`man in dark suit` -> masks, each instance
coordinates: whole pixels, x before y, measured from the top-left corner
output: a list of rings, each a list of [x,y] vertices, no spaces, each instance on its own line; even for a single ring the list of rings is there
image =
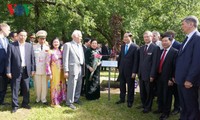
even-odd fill
[[[176,82],[178,86],[179,93],[181,110],[180,119],[183,120],[199,120],[200,118],[200,112],[198,106],[199,106],[198,101],[198,89],[200,85],[200,62],[199,64],[200,56],[200,34],[197,29],[198,24],[199,22],[197,17],[193,16],[188,16],[182,20],[182,29],[183,31],[187,36],[180,48],[177,58],[176,62],[175,79]]]
[[[145,44],[144,46],[140,47],[139,54],[139,69],[138,74],[140,86],[140,95],[142,104],[141,108],[145,108],[143,109],[143,113],[147,113],[152,110],[151,109],[153,100],[154,92],[153,94],[153,89],[155,85],[154,81],[156,77],[157,63],[158,52],[160,49],[159,47],[152,43],[152,32],[148,31],[146,31],[143,35],[144,40]]]
[[[108,43],[104,43],[106,44],[102,46],[101,52],[102,56],[102,60],[108,60],[110,56],[110,52],[109,48]],[[106,71],[106,67],[101,67],[101,70]]]
[[[84,55],[85,57],[86,50],[90,47],[91,39],[89,38],[85,38],[84,40],[84,44],[82,45],[83,47]],[[86,90],[85,85],[85,75],[82,79],[82,84],[81,93],[82,97],[85,93],[85,88]],[[85,66],[85,72],[87,71]],[[86,74],[88,73],[84,73]]]
[[[19,41],[14,42],[10,44],[9,43],[7,54],[8,57],[7,58],[8,63],[7,64],[7,77],[11,79],[12,89],[12,113],[16,112],[19,106],[18,101],[18,94],[20,86],[21,81],[22,82],[22,86],[23,96],[22,107],[27,109],[31,109],[32,108],[28,105],[29,103],[29,83],[31,74],[32,76],[34,75],[35,67],[34,56],[32,44],[25,42],[27,37],[27,32],[24,30],[20,30],[18,33],[18,35]]]
[[[170,46],[172,45],[171,44],[173,39],[171,36],[172,35],[166,35],[162,36],[162,42],[163,50],[160,50],[159,53],[159,63],[157,69],[158,67],[157,87],[158,85],[158,108],[157,113],[162,113],[161,117],[160,115],[160,120],[165,120],[169,117],[170,109],[171,111],[172,97],[172,92],[174,83],[172,78],[174,78],[175,66],[175,59],[177,55],[178,52],[179,51]]]
[[[133,106],[132,105],[134,101],[134,93],[135,81],[135,77],[137,72],[138,66],[138,46],[136,44],[132,43],[132,38],[131,40],[132,34],[130,32],[126,32],[124,35],[123,41],[125,42],[125,45],[122,45],[121,50],[119,57],[118,63],[120,80],[120,100],[116,102],[116,104],[120,104],[125,102],[126,90],[126,82],[128,87],[127,105],[129,108]]]
[[[178,91],[177,85],[175,82],[172,87],[173,91],[172,89],[172,94],[174,97],[174,108],[171,113],[173,115],[175,115],[179,113],[180,111],[180,105]],[[167,30],[169,31],[165,32],[165,35],[169,35],[173,38],[172,43],[172,47],[178,50],[179,50],[181,46],[181,42],[180,44],[179,42],[175,40],[175,32],[172,30]]]
[[[5,95],[7,90],[8,78],[6,76],[6,59],[7,47],[9,43],[8,39],[6,38],[10,33],[10,26],[4,23],[1,23],[0,26],[0,105],[5,105],[4,100]]]

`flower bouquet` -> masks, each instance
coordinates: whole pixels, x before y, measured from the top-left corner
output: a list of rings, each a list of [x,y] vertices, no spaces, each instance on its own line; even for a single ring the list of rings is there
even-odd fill
[[[90,80],[92,80],[93,75],[98,66],[102,63],[101,62],[102,55],[101,55],[97,53],[93,53],[94,59],[92,64],[93,72],[91,72],[89,79]]]

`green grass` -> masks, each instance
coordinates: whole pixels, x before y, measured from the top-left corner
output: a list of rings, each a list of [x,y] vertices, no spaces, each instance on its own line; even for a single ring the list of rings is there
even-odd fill
[[[122,120],[157,120],[159,117],[159,115],[155,115],[151,112],[148,114],[144,114],[139,110],[134,107],[138,106],[140,103],[140,99],[138,94],[136,94],[135,99],[134,106],[131,108],[127,108],[126,104],[116,105],[115,102],[120,99],[118,94],[111,94],[111,99],[109,102],[107,93],[103,93],[101,94],[101,98],[98,100],[92,101],[88,101],[83,97],[81,97],[81,101],[83,102],[83,105],[76,105],[78,109],[74,110],[69,109],[71,108],[66,107],[64,103],[62,104],[62,108],[53,108],[49,106],[46,106],[42,104],[34,104],[35,98],[35,96],[34,89],[31,89],[30,93],[31,93],[30,97],[31,99],[30,104],[33,108],[30,110],[28,110],[20,108],[16,113],[12,114],[10,113],[11,107],[12,106],[0,106],[0,119],[3,120],[70,120]],[[11,94],[9,89],[7,96],[6,94],[6,102],[11,102]],[[169,120],[174,120],[178,119],[178,115],[176,116],[170,116]],[[153,111],[154,110],[156,110],[156,106],[154,101]],[[22,98],[23,97],[19,97],[19,100],[21,104]],[[49,94],[48,96],[48,102],[49,100]]]
[[[115,78],[116,81],[119,74],[117,70],[116,72],[114,69],[112,70],[111,71],[110,77],[113,78]],[[109,71],[101,71],[100,75],[102,76],[100,77],[108,77],[109,73]]]

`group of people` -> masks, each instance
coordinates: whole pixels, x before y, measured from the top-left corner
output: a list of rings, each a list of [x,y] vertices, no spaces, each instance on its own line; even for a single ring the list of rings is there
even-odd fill
[[[10,33],[10,27],[7,23],[1,23],[0,26],[0,86],[0,105],[5,105],[4,99],[6,94],[8,82],[9,80],[11,85],[12,101],[12,108],[11,112],[14,113],[18,110],[19,106],[18,96],[19,92],[19,89],[21,89],[21,93],[23,97],[21,107],[27,109],[31,109],[30,102],[29,88],[30,86],[30,78],[34,79],[34,87],[36,95],[35,104],[42,103],[45,105],[48,105],[47,97],[48,91],[48,80],[50,80],[50,93],[51,103],[50,103],[52,107],[61,107],[60,104],[65,101],[67,106],[68,106],[72,109],[77,109],[73,103],[81,104],[80,99],[79,101],[82,86],[83,86],[85,95],[88,100],[92,100],[99,99],[100,95],[100,64],[101,56],[97,50],[97,40],[95,39],[92,40],[88,38],[85,40],[89,44],[86,46],[81,44],[82,34],[80,30],[75,30],[72,34],[72,41],[65,43],[62,47],[59,38],[55,38],[51,41],[50,46],[46,40],[47,32],[43,30],[39,30],[36,34],[32,34],[30,37],[30,41],[26,43],[27,37],[27,32],[24,30],[20,30],[16,33]],[[8,40],[9,33],[12,40]],[[82,79],[86,82],[82,85]],[[96,57],[94,56],[100,56],[100,57]]]
[[[81,104],[80,97],[81,94],[85,94],[86,99],[91,100],[100,99],[100,67],[102,56],[98,48],[98,43],[96,39],[85,38],[82,45],[82,34],[80,30],[74,30],[72,34],[72,41],[66,43],[61,46],[60,40],[58,38],[54,38],[49,45],[46,40],[47,32],[43,30],[39,30],[37,33],[30,36],[30,43],[26,42],[27,36],[27,32],[24,30],[20,30],[15,34],[13,33],[9,36],[13,39],[9,42],[8,37],[10,33],[10,26],[2,22],[0,25],[0,105],[5,105],[4,99],[7,89],[8,79],[11,83],[12,97],[12,113],[15,113],[19,109],[18,94],[20,88],[24,99],[23,100],[21,106],[22,108],[31,109],[29,105],[30,100],[29,91],[29,82],[31,77],[33,78],[36,95],[35,104],[41,102],[45,105],[48,105],[47,101],[48,87],[48,79],[50,79],[50,85],[51,107],[61,107],[60,104],[64,101],[66,101],[66,105],[72,109],[76,109],[74,103]],[[158,31],[145,31],[143,37],[145,45],[140,47],[132,42],[132,35],[130,32],[126,32],[123,37],[124,44],[121,47],[118,59],[119,76],[120,86],[120,100],[115,103],[118,104],[125,103],[126,91],[127,90],[127,105],[130,109],[134,104],[135,81],[136,75],[138,76],[140,89],[141,106],[136,107],[139,109],[143,109],[142,112],[147,113],[151,111],[154,97],[157,96],[158,109],[153,113],[162,113],[160,117],[161,120],[167,119],[170,115],[172,103],[172,97],[174,94],[174,109],[172,113],[176,114],[180,112],[180,120],[196,120],[200,119],[200,115],[198,99],[198,91],[200,83],[200,68],[198,61],[200,58],[200,34],[197,29],[199,21],[195,16],[188,16],[182,20],[182,30],[187,36],[182,44],[176,41],[175,40],[175,33],[172,31],[166,31],[161,37]],[[35,41],[37,38],[37,44]],[[128,88],[126,89],[126,83]]]
[[[155,31],[144,31],[143,37],[145,45],[139,47],[134,43],[132,41],[132,35],[130,32],[126,32],[123,37],[123,40],[125,44],[121,46],[121,50],[118,61],[120,85],[120,100],[115,103],[118,104],[125,103],[126,90],[127,90],[127,105],[130,109],[132,107],[134,100],[134,91],[136,74],[138,74],[140,91],[141,105],[135,108],[142,109],[142,113],[149,113],[152,109],[153,100],[157,95],[157,103],[158,109],[152,113],[161,114],[159,118],[161,120],[166,120],[170,114],[176,114],[180,112],[180,120],[200,120],[200,112],[198,98],[200,95],[198,91],[200,83],[200,67],[199,63],[200,55],[200,34],[197,28],[199,23],[197,17],[193,16],[188,16],[182,20],[182,29],[186,36],[186,37],[182,44],[174,40],[175,34],[173,31],[167,31],[160,37],[159,32]],[[172,96],[174,96],[174,108],[171,113],[172,100]],[[128,88],[126,89],[126,83]]]

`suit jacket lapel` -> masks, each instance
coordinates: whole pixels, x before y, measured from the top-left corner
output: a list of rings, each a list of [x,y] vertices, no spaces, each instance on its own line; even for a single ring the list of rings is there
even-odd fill
[[[165,57],[163,64],[164,66],[165,62],[166,60],[167,62],[167,60],[171,54],[171,49],[173,48],[170,48],[166,56]]]
[[[72,49],[76,52],[75,53],[80,60],[78,49],[77,45],[73,42],[71,42]]]
[[[125,45],[122,45],[121,52],[122,52],[122,56],[125,56]]]
[[[0,38],[0,47],[1,45],[0,49],[1,47],[4,48],[2,41],[2,38]]]
[[[17,54],[19,54],[20,58],[20,62],[21,60],[21,56],[19,47],[19,43],[17,42],[15,42],[15,46]]]
[[[180,54],[182,54],[191,42],[196,34],[198,33],[196,31],[189,40],[185,46],[183,50],[180,50]],[[183,45],[182,44],[182,46],[183,46]],[[181,48],[182,48],[182,47],[181,46]]]
[[[129,52],[132,46],[132,45],[131,43],[126,54],[125,53],[125,57]],[[125,51],[125,48],[124,49]]]
[[[30,56],[26,54],[30,53],[29,50],[28,44],[26,42],[25,44],[25,63],[27,64],[28,63],[26,55],[28,56]]]

